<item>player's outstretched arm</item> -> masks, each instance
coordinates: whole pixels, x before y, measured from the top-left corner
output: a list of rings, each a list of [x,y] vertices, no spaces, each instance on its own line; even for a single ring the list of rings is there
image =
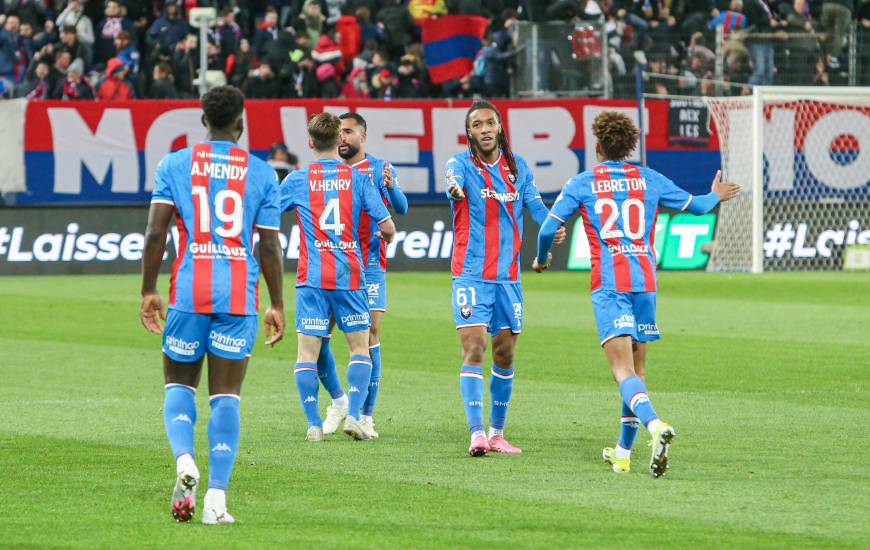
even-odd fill
[[[740,190],[740,185],[733,183],[725,183],[720,181],[721,177],[721,169],[715,175],[711,188],[711,192],[705,195],[699,196],[693,196],[686,209],[690,212],[697,215],[705,214],[714,208],[718,203],[730,200],[739,194]]]
[[[141,289],[142,301],[140,307],[140,319],[144,327],[150,332],[158,334],[162,333],[161,320],[165,320],[165,315],[162,299],[156,287],[160,267],[165,250],[168,227],[175,209],[172,205],[161,203],[152,203],[150,207],[142,260],[142,284]]]
[[[550,216],[544,222],[539,230],[538,239],[538,249],[536,257],[533,262],[532,269],[539,273],[548,269],[552,260],[552,255],[549,251],[559,230],[565,231],[560,221]]]
[[[266,312],[264,317],[265,333],[267,338],[266,345],[272,347],[283,338],[285,323],[282,286],[283,282],[283,255],[279,239],[279,231],[268,229],[258,228],[260,239],[259,246],[260,266],[269,291],[271,305]]]

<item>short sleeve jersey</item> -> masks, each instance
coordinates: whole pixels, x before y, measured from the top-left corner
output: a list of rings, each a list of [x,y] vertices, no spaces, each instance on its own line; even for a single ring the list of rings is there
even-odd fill
[[[388,244],[377,236],[378,226],[364,210],[361,214],[360,229],[362,256],[365,262],[364,269],[385,272],[387,267],[387,258],[386,249]],[[393,185],[399,186],[398,177],[394,168],[385,161],[366,154],[365,158],[352,166],[355,169],[370,177],[385,206],[390,207],[389,195],[383,179],[384,164],[387,164],[392,173]]]
[[[169,154],[161,160],[156,171],[152,203],[172,205],[175,209],[179,240],[178,249],[171,276],[169,306],[180,311],[196,313],[226,313],[238,315],[258,315],[258,295],[259,265],[253,253],[254,228],[279,230],[280,220],[277,175],[267,163],[229,142],[223,141],[208,141]]]
[[[652,292],[656,290],[656,262],[654,246],[655,224],[659,205],[682,211],[688,207],[693,196],[680,188],[671,180],[654,170],[625,163],[608,161],[575,176],[567,182],[548,215],[564,223],[579,209],[590,246],[592,267],[591,290],[603,289],[625,292]]]
[[[295,209],[301,234],[299,259],[297,269],[297,285],[332,290],[357,290],[364,287],[364,264],[360,239],[361,213],[366,212],[377,225],[391,217],[370,177],[332,158],[317,160],[304,169],[291,172],[280,186],[281,211]]]
[[[466,151],[452,157],[448,162],[445,169],[447,185],[454,182],[464,189],[465,197],[460,200],[451,200],[454,234],[453,252],[451,266],[452,275],[467,277],[488,281],[510,283],[519,281],[520,267],[520,253],[523,231],[523,207],[542,198],[526,162],[516,154],[517,175],[513,175],[503,155],[492,166],[479,161]]]

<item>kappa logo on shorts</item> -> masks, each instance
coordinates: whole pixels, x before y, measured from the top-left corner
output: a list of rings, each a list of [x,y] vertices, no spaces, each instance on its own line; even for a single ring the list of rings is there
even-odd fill
[[[472,307],[469,305],[465,305],[460,307],[460,314],[463,319],[468,319],[471,317],[472,313]]]
[[[630,314],[624,314],[613,321],[614,326],[616,329],[625,328],[633,328],[635,325],[635,317]]]

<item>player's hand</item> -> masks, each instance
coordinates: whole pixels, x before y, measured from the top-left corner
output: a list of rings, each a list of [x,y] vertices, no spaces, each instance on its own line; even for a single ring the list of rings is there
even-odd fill
[[[552,260],[552,253],[548,253],[547,263],[541,265],[536,258],[533,260],[532,267],[533,270],[538,273],[541,273],[545,271],[550,267]]]
[[[382,175],[384,184],[386,188],[393,188],[393,174],[390,166],[388,163],[384,163],[383,173]]]
[[[463,190],[456,181],[451,181],[447,189],[448,194],[455,200],[461,200],[465,198],[465,194]]]
[[[554,236],[553,244],[557,245],[561,244],[566,240],[567,232],[565,226],[560,226],[557,230]]]
[[[162,327],[161,320],[165,321],[166,317],[163,305],[162,298],[158,292],[151,292],[143,295],[139,313],[142,324],[149,332],[156,334],[162,334]]]
[[[723,182],[720,181],[721,177],[721,170],[718,170],[711,187],[711,191],[717,194],[721,202],[725,202],[737,196],[741,192],[741,188],[737,183]]]
[[[282,307],[271,306],[266,312],[264,317],[265,333],[267,339],[265,343],[267,346],[272,347],[278,342],[283,339],[285,323],[284,311]]]

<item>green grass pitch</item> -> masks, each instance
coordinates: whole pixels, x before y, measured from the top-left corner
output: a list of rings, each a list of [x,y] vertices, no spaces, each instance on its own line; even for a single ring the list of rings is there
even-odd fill
[[[518,344],[514,393],[507,427],[510,440],[525,449],[523,456],[466,457],[468,441],[458,387],[460,349],[452,322],[449,275],[441,274],[389,274],[389,307],[383,334],[384,373],[376,418],[381,440],[356,443],[339,434],[318,445],[304,442],[304,420],[292,380],[293,332],[274,351],[256,347],[243,392],[241,446],[228,497],[236,526],[174,524],[167,508],[175,470],[163,432],[159,338],[145,333],[138,319],[138,276],[0,278],[0,419],[0,546],[159,547],[461,547],[841,547],[870,545],[870,290],[870,274],[660,274],[659,321],[664,339],[650,348],[649,389],[658,412],[678,430],[668,475],[656,481],[646,473],[648,435],[639,434],[631,475],[615,476],[600,460],[601,447],[616,442],[619,400],[597,341],[588,295],[588,274],[524,274],[526,329]],[[199,466],[206,475],[207,392],[204,385],[197,396]],[[292,278],[287,275],[287,309],[292,327]],[[348,358],[340,337],[334,346],[339,364]],[[329,397],[321,391],[321,409]]]

